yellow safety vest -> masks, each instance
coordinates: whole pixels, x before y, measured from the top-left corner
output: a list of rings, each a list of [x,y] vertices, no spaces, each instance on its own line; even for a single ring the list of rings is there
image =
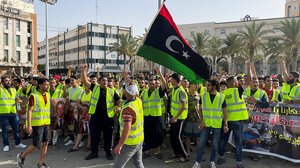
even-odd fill
[[[171,106],[170,111],[171,109],[171,114],[174,118],[176,116],[182,107],[182,105],[179,98],[179,94],[182,90],[185,94],[186,100],[186,107],[184,111],[182,113],[178,118],[179,119],[185,119],[187,118],[188,110],[188,98],[187,94],[183,88],[182,86],[178,87],[177,89],[173,88],[172,91]]]
[[[228,88],[228,89],[224,91],[225,100],[227,107],[228,117],[228,121],[234,121],[247,120],[249,117],[245,102],[244,101],[243,97],[241,98],[239,97],[238,88]]]
[[[201,95],[205,93],[206,91],[207,93],[207,88],[201,85],[200,91],[198,93]]]
[[[107,113],[109,118],[111,118],[115,115],[115,111],[113,110],[114,102],[114,94],[115,92],[111,89],[107,87],[106,90],[106,99]],[[100,85],[95,85],[94,89],[93,90],[90,103],[91,103],[89,111],[90,114],[94,114],[96,110],[96,108],[100,95]]]
[[[75,92],[72,96],[71,98],[70,95],[72,87],[68,89],[68,90],[67,93],[68,91],[68,96],[71,100],[76,101],[78,100],[78,96],[82,93],[79,93],[82,91],[83,93],[83,89],[79,86]]]
[[[62,86],[61,84],[57,86],[52,96],[50,97],[53,98],[62,98],[63,96],[63,84]],[[50,87],[49,90],[50,92]]]
[[[258,89],[253,96],[254,97],[260,100],[261,100],[264,95],[266,96],[268,103],[269,101],[267,94],[264,90],[260,89]],[[250,97],[251,95],[251,90],[252,89],[248,88],[244,91],[243,95]]]
[[[26,96],[23,92],[23,90],[21,86],[17,91],[17,96],[20,97],[25,97]]]
[[[36,92],[30,94],[32,95],[29,95],[34,97],[34,104],[31,119],[31,126],[35,126],[50,125],[50,95],[49,93],[45,93],[47,98],[47,103],[46,105],[43,96],[38,91]],[[26,120],[26,125],[28,124]]]
[[[11,93],[11,94],[9,93],[7,89],[2,86],[0,89],[0,114],[4,114],[15,113],[17,112],[16,107],[16,89],[14,88],[9,88]]]
[[[283,99],[284,100],[300,100],[300,84],[298,84],[292,88],[292,91],[291,89],[291,85],[287,84],[288,83],[283,83],[282,91]]]
[[[87,95],[85,90],[82,94],[81,98],[81,102],[90,102],[92,94],[92,91],[90,91]]]
[[[279,99],[280,91],[281,90],[275,89],[273,91],[273,95],[271,100],[274,101]]]
[[[202,100],[201,106],[203,118],[203,121],[207,127],[217,128],[221,128],[222,126],[223,114],[222,105],[225,100],[225,96],[221,95],[223,94],[217,93],[215,96],[215,97],[212,104],[211,102],[210,95],[208,92],[205,92],[205,93],[201,95],[201,102]]]
[[[144,116],[162,116],[161,97],[160,99],[159,93],[159,89],[156,89],[151,93],[150,98],[148,95],[149,89],[147,89],[143,91],[141,95],[142,95],[141,97],[143,105]]]
[[[136,116],[136,121],[131,127],[128,137],[125,142],[126,145],[136,145],[140,143],[144,140],[144,133],[143,128],[144,120],[142,102],[139,98],[136,98],[136,99],[125,104],[125,106],[123,107],[119,117],[120,129],[120,136],[121,138],[124,127],[124,123],[122,117],[123,110],[128,107],[134,111]]]

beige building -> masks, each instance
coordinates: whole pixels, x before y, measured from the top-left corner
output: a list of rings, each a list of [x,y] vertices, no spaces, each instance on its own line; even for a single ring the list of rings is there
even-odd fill
[[[192,40],[192,33],[200,32],[209,34],[209,35],[218,37],[224,39],[228,34],[233,33],[237,33],[238,31],[245,30],[245,26],[250,24],[254,21],[258,24],[263,22],[267,24],[263,28],[263,30],[273,30],[275,33],[270,33],[265,36],[268,37],[274,37],[284,35],[279,30],[282,21],[286,19],[290,19],[290,17],[296,17],[298,20],[300,15],[299,9],[300,7],[300,0],[287,0],[285,7],[285,17],[279,18],[260,19],[251,17],[247,15],[247,16],[239,21],[225,22],[220,22],[218,23],[214,22],[200,23],[190,24],[178,25],[179,30],[184,38],[187,39]],[[270,55],[265,56],[263,52],[258,53],[264,58],[253,60],[256,67],[258,75],[263,74],[265,75],[270,74],[280,74],[280,65],[276,60],[270,59]],[[245,73],[245,64],[246,58],[237,58],[235,61],[234,73]],[[210,56],[203,56],[210,62],[211,62]],[[228,62],[230,68],[231,61],[229,57]]]
[[[8,70],[12,68],[15,68],[17,74],[21,75],[28,74],[34,72],[37,68],[37,41],[36,22],[36,14],[34,14],[34,4],[29,1],[28,2],[21,0],[0,0],[0,38],[2,42],[0,44],[0,70]]]
[[[66,72],[68,67],[71,66],[78,69],[82,64],[88,64],[90,71],[96,71],[97,67],[101,67],[101,72],[122,72],[124,63],[123,58],[118,56],[118,53],[114,52],[109,52],[109,47],[114,43],[119,42],[119,34],[127,34],[131,33],[131,28],[129,27],[113,26],[104,24],[88,23],[84,25],[80,25],[75,29],[69,30],[49,39],[49,65],[50,72]],[[38,60],[39,64],[46,64],[45,45],[45,40],[38,43]]]

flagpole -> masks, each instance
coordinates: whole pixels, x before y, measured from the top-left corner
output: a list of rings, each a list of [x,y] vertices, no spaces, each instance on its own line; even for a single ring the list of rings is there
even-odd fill
[[[136,52],[139,51],[139,50],[144,43],[146,38],[147,37],[151,27],[152,27],[153,24],[155,20],[159,14],[163,6],[164,6],[165,0],[164,0],[161,6],[155,16],[147,30],[147,31],[142,41],[142,43],[140,43],[140,45],[136,51]]]

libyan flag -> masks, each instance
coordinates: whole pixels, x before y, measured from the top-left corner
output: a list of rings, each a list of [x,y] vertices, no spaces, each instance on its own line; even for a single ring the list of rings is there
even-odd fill
[[[189,45],[182,36],[179,31],[170,14],[164,4],[154,21],[142,45],[138,50],[137,55],[145,58],[152,61],[164,66],[180,74],[192,83],[202,83],[206,80],[210,78],[211,74],[211,66],[207,64],[203,57],[193,51]]]

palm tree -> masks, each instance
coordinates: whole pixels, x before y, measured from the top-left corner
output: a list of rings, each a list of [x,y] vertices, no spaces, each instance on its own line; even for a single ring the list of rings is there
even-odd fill
[[[224,41],[225,47],[223,49],[224,54],[231,57],[231,62],[230,73],[233,74],[234,70],[234,60],[236,56],[238,56],[242,48],[241,39],[239,38],[239,34],[235,33],[231,33],[228,35],[226,35],[226,39]]]
[[[297,69],[298,54],[300,46],[300,20],[294,18],[291,20],[286,19],[285,21],[281,21],[282,26],[278,29],[284,34],[280,39],[281,46],[282,46],[285,52],[293,54],[292,55],[292,71],[296,71]]]
[[[208,39],[208,44],[207,51],[208,55],[212,56],[213,61],[212,65],[213,63],[213,71],[216,72],[216,62],[217,58],[222,56],[222,52],[221,48],[223,43],[222,39],[221,39],[217,37],[212,37],[209,41]]]
[[[192,39],[193,40],[188,40],[188,42],[191,46],[198,54],[203,56],[207,54],[206,50],[207,46],[207,42],[210,37],[208,34],[198,32],[195,34],[196,33],[191,33]]]
[[[127,70],[126,58],[127,56],[131,58],[130,59],[136,54],[137,46],[137,40],[134,38],[129,34],[120,34],[119,39],[119,43],[115,42],[117,43],[110,44],[113,46],[111,48],[110,46],[109,52],[117,52],[119,56],[123,56],[124,62],[124,70]]]
[[[263,49],[263,39],[262,41],[263,36],[269,33],[271,33],[274,31],[272,30],[262,30],[262,29],[265,25],[265,23],[263,22],[257,25],[255,21],[250,25],[246,25],[246,31],[239,31],[238,33],[242,41],[244,46],[246,47],[245,49],[249,51],[249,57],[251,62],[253,62],[254,53],[258,51],[259,49]]]

